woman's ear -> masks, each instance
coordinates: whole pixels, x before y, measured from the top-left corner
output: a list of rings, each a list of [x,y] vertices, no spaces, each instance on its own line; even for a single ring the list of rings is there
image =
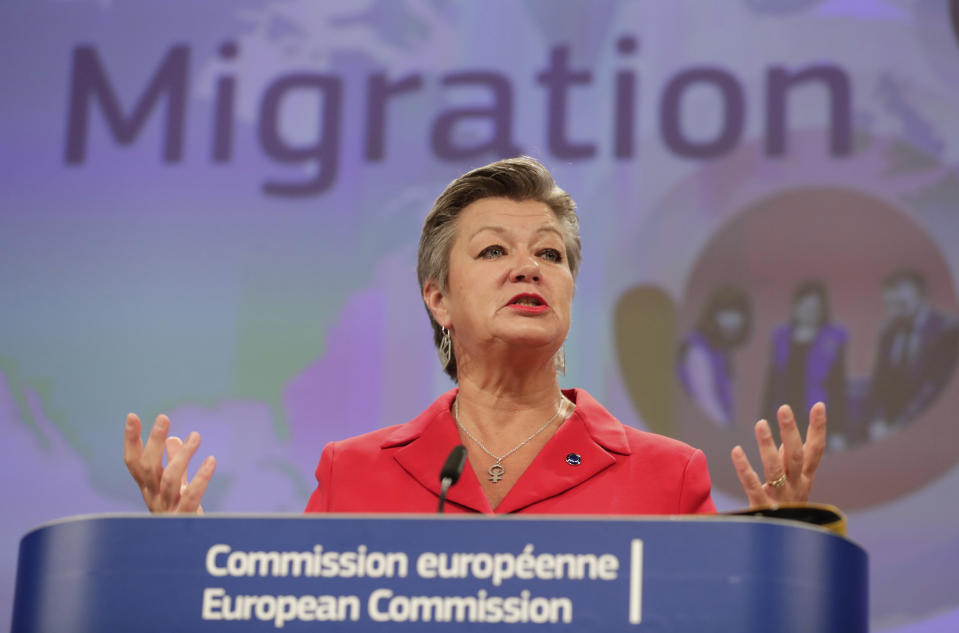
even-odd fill
[[[423,299],[425,304],[436,322],[441,326],[448,329],[450,325],[450,320],[446,302],[446,295],[435,280],[428,280],[423,288]]]

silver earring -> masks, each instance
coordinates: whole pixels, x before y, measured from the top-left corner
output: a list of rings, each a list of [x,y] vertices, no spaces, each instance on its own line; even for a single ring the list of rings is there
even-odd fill
[[[561,375],[565,375],[566,371],[566,358],[565,345],[558,351],[554,357],[554,365],[557,372]]]
[[[448,367],[451,361],[452,353],[452,346],[450,334],[448,329],[444,327],[441,327],[443,333],[438,350],[438,356],[442,366],[445,370]]]

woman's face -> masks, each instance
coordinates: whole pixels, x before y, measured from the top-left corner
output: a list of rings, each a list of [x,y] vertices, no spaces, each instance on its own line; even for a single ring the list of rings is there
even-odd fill
[[[729,342],[737,341],[742,336],[746,323],[746,318],[744,314],[740,309],[729,308],[718,311],[715,316],[715,321],[718,329],[724,341]]]
[[[793,309],[793,320],[797,325],[809,327],[815,327],[821,322],[823,308],[821,298],[816,294],[809,293],[799,298],[796,302]]]
[[[482,355],[484,349],[497,345],[539,347],[551,353],[560,347],[568,332],[574,281],[567,262],[561,226],[555,215],[545,203],[530,200],[519,202],[504,198],[485,198],[468,205],[459,213],[455,238],[450,252],[448,288],[444,293],[431,283],[424,290],[424,297],[438,323],[451,330],[457,347],[456,354]]]

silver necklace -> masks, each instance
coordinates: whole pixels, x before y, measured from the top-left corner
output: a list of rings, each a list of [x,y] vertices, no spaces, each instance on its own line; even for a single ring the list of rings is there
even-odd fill
[[[566,400],[565,396],[561,394],[560,400],[555,413],[540,427],[528,437],[516,446],[501,456],[497,456],[492,452],[460,423],[459,418],[459,401],[458,396],[454,402],[454,420],[458,428],[462,430],[464,434],[472,440],[478,447],[495,460],[494,464],[488,467],[489,481],[493,483],[498,483],[502,480],[506,468],[502,465],[502,461],[527,444],[548,427],[559,415]]]

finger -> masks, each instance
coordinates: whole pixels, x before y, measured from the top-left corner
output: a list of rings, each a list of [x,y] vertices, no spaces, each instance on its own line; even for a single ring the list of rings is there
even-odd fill
[[[139,466],[143,450],[143,445],[141,437],[141,422],[137,415],[133,413],[129,413],[126,419],[124,437],[124,461],[132,476],[139,482],[140,477]]]
[[[200,444],[200,437],[198,433],[191,432],[181,446],[175,449],[175,453],[169,460],[167,465],[162,474],[161,487],[161,497],[164,509],[171,510],[175,508],[180,498],[181,483],[186,476],[188,463]]]
[[[766,420],[761,420],[755,424],[755,434],[764,471],[766,482],[778,480],[784,472],[782,464],[783,462],[778,449],[772,436],[770,428]]]
[[[162,459],[164,450],[165,439],[169,431],[170,424],[169,417],[160,414],[156,419],[148,437],[147,442],[141,457],[141,472],[144,478],[143,484],[152,489],[158,486],[162,475],[163,469]]]
[[[203,512],[200,503],[210,481],[215,471],[216,463],[214,456],[209,456],[203,462],[192,480],[181,493],[180,501],[176,511],[189,513],[198,512]]]
[[[826,433],[827,419],[825,403],[819,402],[810,409],[809,427],[804,448],[803,475],[812,478],[822,458],[826,444]]]
[[[169,436],[165,442],[167,459],[167,464],[169,465],[172,459],[183,445],[182,440],[176,436]],[[180,481],[181,487],[186,485],[187,481],[187,472],[185,468]]]
[[[778,409],[777,414],[782,442],[782,457],[781,462],[785,468],[785,472],[790,481],[796,482],[801,477],[804,456],[802,439],[791,408],[787,405],[783,405]]]
[[[731,453],[731,458],[738,477],[749,502],[750,507],[756,507],[768,504],[768,499],[758,476],[751,466],[747,457],[741,446],[735,446]]]

